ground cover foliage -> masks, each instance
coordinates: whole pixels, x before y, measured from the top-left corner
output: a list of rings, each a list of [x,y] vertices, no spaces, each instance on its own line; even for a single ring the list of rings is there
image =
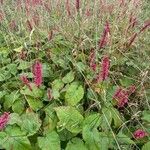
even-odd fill
[[[0,149],[13,150],[114,150],[149,150],[150,146],[150,40],[150,4],[149,0],[52,0],[0,0]]]

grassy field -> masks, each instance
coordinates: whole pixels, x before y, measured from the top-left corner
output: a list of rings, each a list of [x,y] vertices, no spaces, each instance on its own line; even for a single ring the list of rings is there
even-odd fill
[[[11,150],[106,150],[149,150],[150,146],[150,42],[150,0],[43,0],[0,0],[0,115],[0,149]]]

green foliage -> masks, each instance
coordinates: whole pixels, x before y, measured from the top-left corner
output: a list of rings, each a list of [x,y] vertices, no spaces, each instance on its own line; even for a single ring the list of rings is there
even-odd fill
[[[125,0],[127,1],[111,0],[104,1],[98,0],[80,0],[78,10],[76,0],[57,0],[36,1],[30,0],[26,1],[6,0],[7,1],[0,0],[0,149],[9,150],[129,150],[149,150],[150,144],[150,71],[150,60],[149,41],[150,33],[149,26],[150,22],[149,19],[150,9],[149,0],[142,1],[138,0]],[[97,81],[98,76],[107,75],[107,66],[102,60],[105,55],[109,57],[110,63],[108,78],[104,81]],[[118,99],[113,98],[118,88],[124,89],[127,93],[119,94]],[[143,130],[145,137],[137,137],[134,134],[138,129]],[[38,87],[35,82],[35,75],[37,80],[42,78],[42,84]],[[122,108],[116,103],[122,100],[126,102]],[[42,67],[33,68],[36,61],[40,62]],[[9,113],[8,120],[2,116],[5,112]],[[101,39],[103,41],[104,47],[99,48]],[[135,91],[131,93],[130,89],[135,87]],[[106,36],[106,28],[110,29]],[[134,40],[132,36],[137,34]],[[25,77],[23,81],[21,76]],[[108,26],[106,27],[106,21]]]
[[[65,128],[71,132],[74,133],[79,133],[82,129],[83,117],[78,110],[77,111],[74,107],[66,106],[67,107],[63,106],[61,107],[55,108],[58,118],[59,118],[58,127],[60,127],[64,129]]]
[[[61,150],[60,145],[60,140],[58,134],[54,131],[52,132],[51,132],[47,134],[43,137],[38,137],[38,142],[39,146],[41,149],[42,150]]]
[[[81,84],[80,86],[79,83],[75,82],[74,82],[72,83],[71,83],[67,89],[65,96],[65,99],[68,105],[74,106],[79,102],[81,101],[84,95],[84,90]]]

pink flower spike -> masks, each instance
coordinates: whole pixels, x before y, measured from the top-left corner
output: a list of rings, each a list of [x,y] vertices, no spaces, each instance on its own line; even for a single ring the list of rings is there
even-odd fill
[[[149,135],[147,134],[149,133],[147,133],[141,129],[136,130],[133,134],[135,139],[141,139]]]
[[[103,34],[102,37],[99,42],[99,47],[100,49],[103,48],[107,45],[110,32],[110,26],[108,21],[106,21],[104,28]]]
[[[138,34],[136,33],[134,34],[133,35],[130,39],[128,45],[129,48],[133,43],[137,37]]]
[[[71,16],[70,5],[69,0],[67,0],[66,3],[66,10],[68,14],[68,16]]]
[[[79,11],[80,7],[80,0],[76,0],[76,10]]]
[[[40,61],[36,61],[34,65],[33,66],[34,82],[37,87],[41,86],[43,81],[42,80],[42,63]]]
[[[125,90],[121,88],[118,88],[116,92],[113,97],[113,99],[116,99],[117,101],[117,106],[120,108],[124,107],[124,105],[128,103],[128,92]]]
[[[89,63],[90,67],[93,71],[96,71],[96,65],[95,61],[96,57],[94,49],[92,49],[90,53],[89,59]]]
[[[97,82],[106,80],[108,78],[110,66],[110,60],[108,56],[104,56],[102,59],[102,67],[100,72],[97,78]]]
[[[4,112],[4,114],[0,116],[0,130],[4,129],[7,124],[9,120],[9,113],[8,112]]]
[[[27,76],[23,75],[20,77],[20,78],[24,85],[25,83],[25,85],[29,84],[29,79],[28,81]]]
[[[30,89],[31,92],[32,90],[29,80],[28,81],[27,76],[23,75],[20,77],[20,79],[23,83],[25,85]]]

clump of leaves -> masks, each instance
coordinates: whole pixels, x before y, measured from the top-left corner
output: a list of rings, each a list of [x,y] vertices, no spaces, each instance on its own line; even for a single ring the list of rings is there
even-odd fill
[[[132,0],[122,1],[115,0],[105,1],[97,1],[77,0],[55,1],[51,0],[45,1],[38,0],[18,1],[9,1],[0,1],[0,60],[0,106],[1,110],[0,119],[0,149],[28,150],[32,149],[41,150],[72,150],[76,149],[83,150],[136,149],[149,150],[150,144],[150,114],[149,93],[150,89],[149,68],[149,45],[148,40],[150,23],[147,17],[147,13],[148,9],[146,9],[146,15],[142,18],[146,4],[144,2]]]

